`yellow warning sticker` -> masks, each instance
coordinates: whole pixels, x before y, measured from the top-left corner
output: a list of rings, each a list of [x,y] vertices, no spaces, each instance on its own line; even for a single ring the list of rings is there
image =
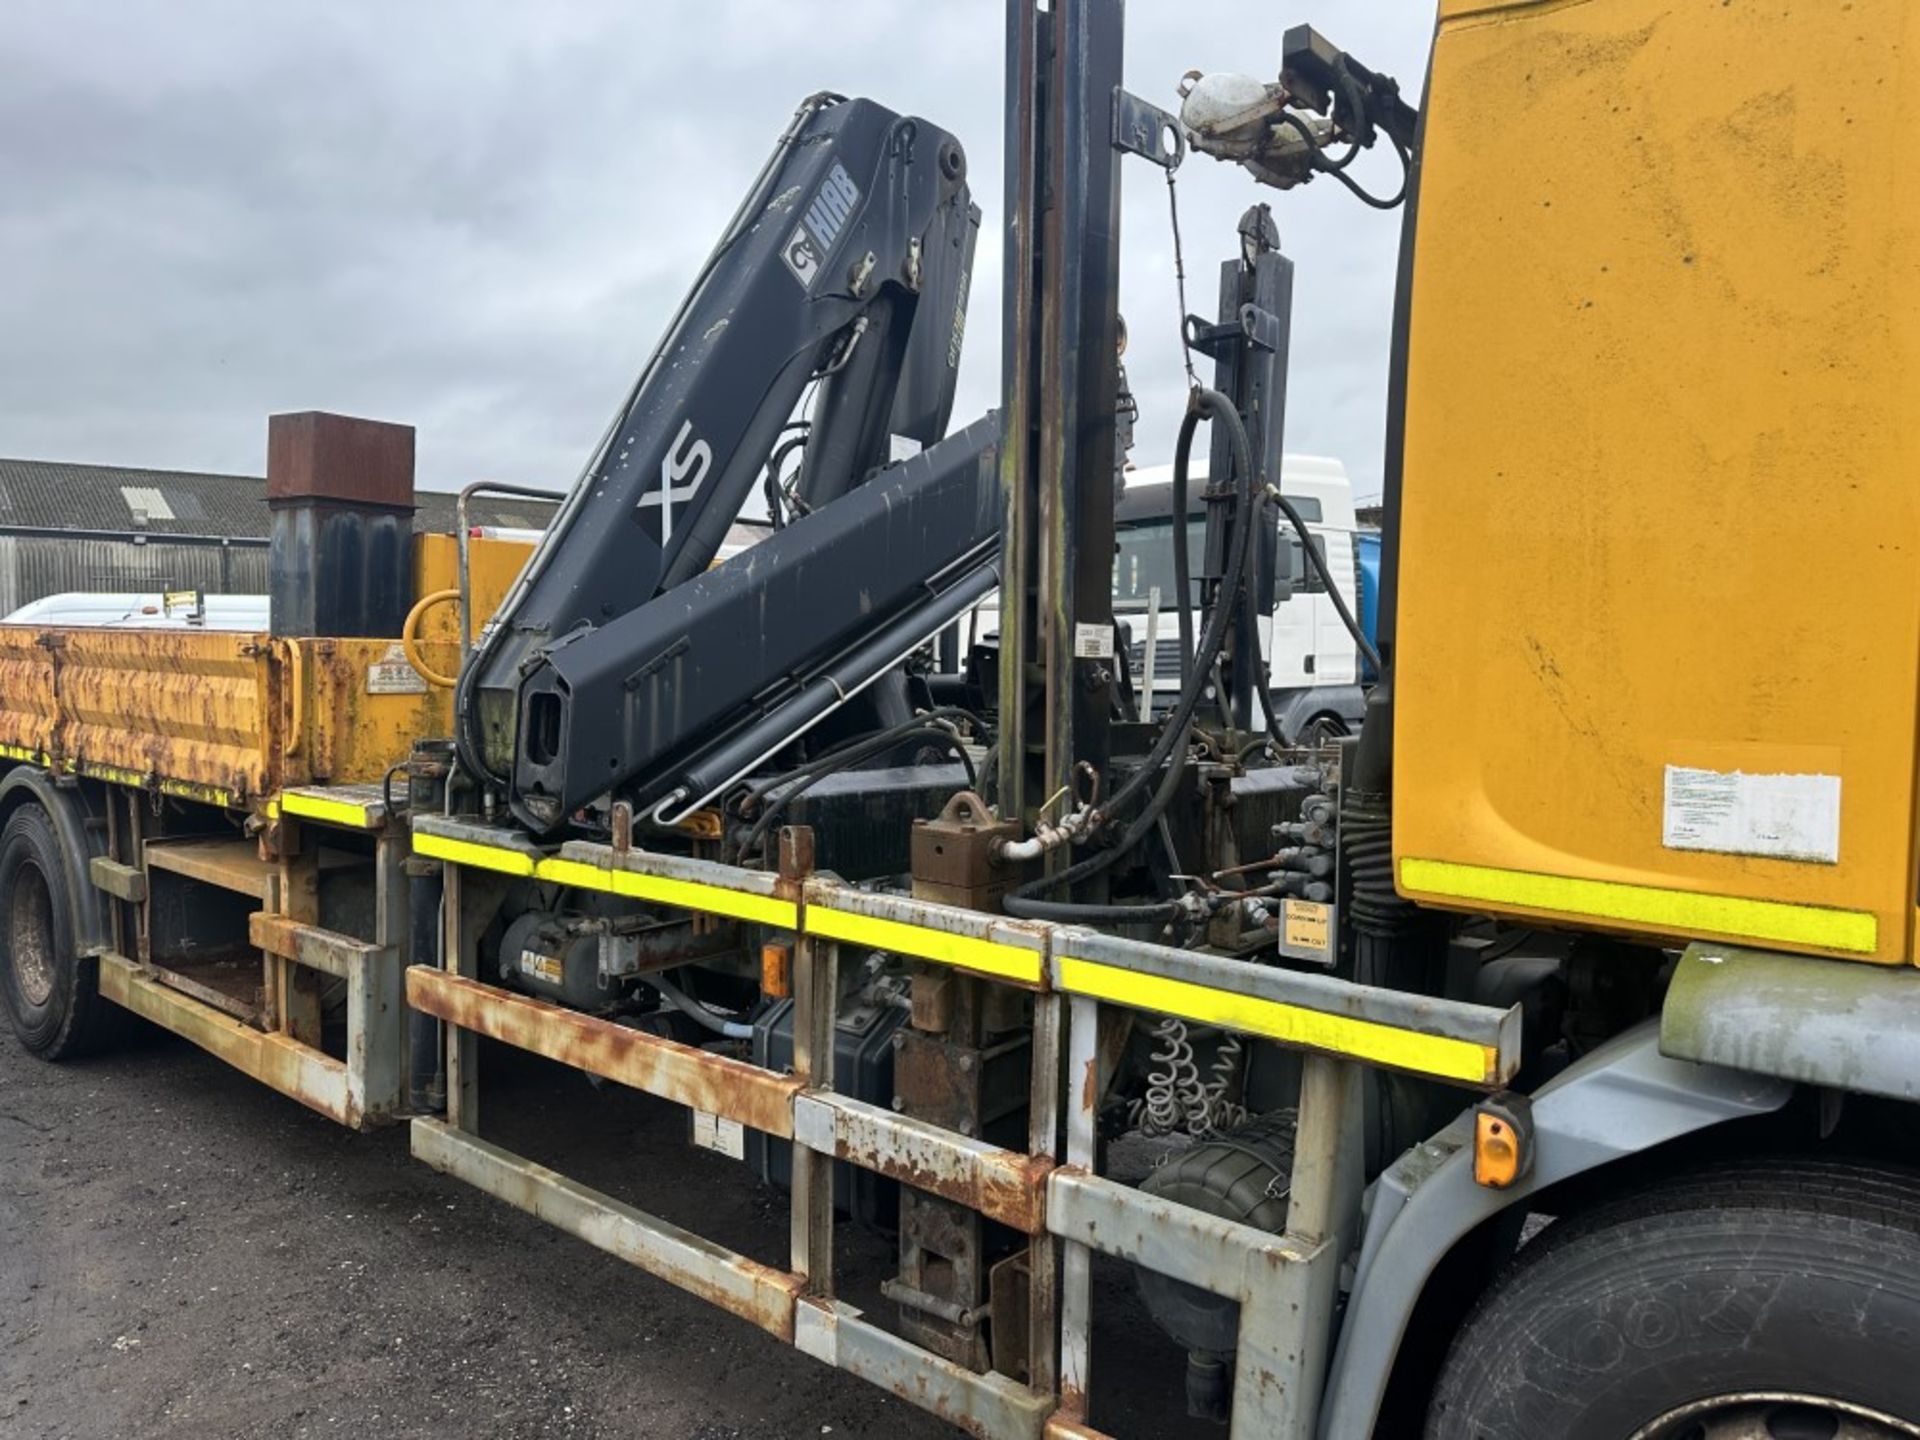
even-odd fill
[[[1283,908],[1284,942],[1289,948],[1307,949],[1324,951],[1329,948],[1332,909],[1330,905],[1297,899],[1286,899]]]

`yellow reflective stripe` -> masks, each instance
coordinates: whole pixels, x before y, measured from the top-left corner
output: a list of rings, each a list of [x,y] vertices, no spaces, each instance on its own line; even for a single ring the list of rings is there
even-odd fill
[[[806,927],[809,934],[912,956],[1036,986],[1042,981],[1041,955],[1032,949],[809,903],[806,912]]]
[[[288,814],[307,817],[351,828],[369,829],[376,828],[370,820],[367,804],[305,794],[297,791],[284,792],[280,798],[281,808]]]
[[[239,798],[234,792],[216,787],[185,781],[163,778],[155,779],[148,773],[98,763],[86,762],[66,766],[67,773],[75,773],[106,782],[144,790],[151,786],[164,794],[229,808],[239,808]]]
[[[1407,891],[1466,901],[1619,922],[1674,933],[1701,932],[1862,954],[1873,954],[1878,946],[1877,917],[1868,913],[1745,898],[1685,892],[1621,883],[1506,870],[1408,857],[1399,863],[1399,879]]]
[[[29,748],[11,744],[0,744],[0,756],[38,764],[45,764],[47,757],[41,752]]]
[[[1059,984],[1065,991],[1149,1012],[1169,1014],[1312,1049],[1471,1084],[1492,1084],[1498,1072],[1498,1056],[1494,1047],[1353,1018],[1062,955],[1056,957]]]
[[[531,877],[535,870],[536,856],[528,853],[422,832],[416,832],[413,847],[416,854],[501,873]]]
[[[786,929],[798,928],[798,906],[792,901],[679,878],[603,868],[583,862],[550,857],[539,857],[526,852],[417,831],[414,838],[414,853],[459,864],[584,889],[589,889]]]
[[[798,908],[793,901],[688,880],[621,869],[605,869],[579,861],[551,858],[540,860],[533,871],[535,879],[582,888],[587,888],[678,907],[722,915],[786,930],[798,927]]]

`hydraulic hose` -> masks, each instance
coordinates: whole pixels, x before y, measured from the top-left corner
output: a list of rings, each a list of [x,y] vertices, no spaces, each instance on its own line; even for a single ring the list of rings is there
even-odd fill
[[[648,976],[646,983],[661,994],[673,1007],[707,1029],[730,1039],[752,1039],[753,1026],[728,1019],[688,996],[661,976]]]
[[[1172,534],[1175,599],[1180,646],[1179,678],[1182,689],[1186,687],[1193,662],[1192,589],[1190,570],[1189,464],[1192,445],[1198,424],[1198,413],[1190,406],[1178,432],[1171,485],[1173,512]],[[1152,696],[1148,700],[1150,717]]]
[[[1037,891],[1074,884],[1106,869],[1145,838],[1178,789],[1184,770],[1179,757],[1168,763],[1166,771],[1148,804],[1115,844],[1053,875],[1011,891],[1002,901],[1005,912],[1019,918],[1085,923],[1141,923],[1173,920],[1182,908],[1172,901],[1141,905],[1085,905],[1068,902],[1052,902],[1034,898]],[[1180,751],[1183,759],[1186,737],[1183,733]]]
[[[1376,674],[1384,673],[1380,655],[1352,613],[1340,589],[1329,572],[1323,557],[1315,546],[1306,523],[1296,508],[1277,488],[1269,485],[1266,493],[1287,518],[1300,538],[1306,561],[1315,571],[1333,604],[1340,619],[1361,652],[1373,667]]]
[[[764,487],[770,522],[775,531],[783,529],[787,523],[783,493],[780,486],[780,474],[788,456],[805,445],[808,437],[804,422],[797,422],[788,429],[797,429],[801,433],[790,435],[776,446],[767,463]]]
[[[1180,766],[1171,762],[1177,744],[1183,752],[1195,710],[1227,634],[1248,567],[1257,494],[1249,440],[1230,399],[1217,391],[1198,386],[1192,395],[1176,446],[1176,473],[1191,448],[1194,433],[1203,417],[1226,425],[1240,502],[1236,506],[1223,587],[1207,614],[1192,668],[1186,673],[1180,696],[1158,739],[1134,774],[1099,809],[1109,815],[1118,814],[1166,764],[1167,768],[1149,802],[1118,843],[1051,876],[1044,876],[1011,892],[1003,903],[1007,913],[1028,918],[1099,920],[1099,916],[1082,913],[1084,906],[1039,900],[1039,894],[1064,884],[1072,884],[1108,869],[1144,837],[1177,791]],[[1122,907],[1134,919],[1172,918],[1179,910],[1176,904]]]
[[[857,765],[899,745],[923,741],[940,745],[956,754],[967,775],[968,789],[977,789],[978,781],[971,758],[957,735],[936,725],[915,723],[868,735],[858,746],[847,747],[783,778],[779,783],[791,786],[768,803],[742,842],[742,853],[750,851],[771,826],[773,819],[795,800],[821,781],[842,770]]]
[[[1116,814],[1135,796],[1139,794],[1173,750],[1174,742],[1186,732],[1227,634],[1250,549],[1255,492],[1251,456],[1246,434],[1230,400],[1219,392],[1205,388],[1195,389],[1182,425],[1175,455],[1190,450],[1193,434],[1203,417],[1227,423],[1236,478],[1242,493],[1229,541],[1228,584],[1210,609],[1180,695],[1160,737],[1139,769],[1100,807],[1109,814]]]
[[[1247,570],[1243,578],[1240,599],[1244,609],[1247,631],[1254,645],[1254,653],[1241,658],[1253,669],[1253,687],[1264,720],[1269,741],[1276,747],[1284,747],[1285,743],[1273,705],[1270,689],[1270,671],[1260,645],[1258,602],[1252,572],[1256,553],[1250,545]],[[1239,759],[1257,748],[1257,744],[1240,753]]]

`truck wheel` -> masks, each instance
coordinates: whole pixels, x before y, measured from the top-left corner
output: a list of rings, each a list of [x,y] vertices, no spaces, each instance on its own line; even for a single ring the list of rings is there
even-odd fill
[[[0,831],[0,994],[17,1037],[31,1053],[55,1061],[78,1056],[102,1042],[112,1006],[97,995],[95,961],[79,957],[73,936],[70,884],[64,855],[49,817],[37,804],[23,804]]]
[[[1453,1345],[1428,1414],[1427,1440],[1911,1440],[1920,1434],[1920,1370],[1913,1347],[1920,1336],[1920,1175],[1871,1164],[1790,1158],[1703,1171],[1557,1224],[1528,1246],[1480,1304]]]

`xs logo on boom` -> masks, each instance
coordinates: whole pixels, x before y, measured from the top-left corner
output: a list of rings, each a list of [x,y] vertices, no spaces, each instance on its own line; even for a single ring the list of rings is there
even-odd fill
[[[709,442],[695,437],[690,420],[684,421],[672,445],[661,461],[659,487],[645,495],[637,502],[640,509],[658,505],[660,512],[660,543],[663,548],[669,544],[673,530],[673,509],[675,502],[693,499],[710,470],[713,456]]]

